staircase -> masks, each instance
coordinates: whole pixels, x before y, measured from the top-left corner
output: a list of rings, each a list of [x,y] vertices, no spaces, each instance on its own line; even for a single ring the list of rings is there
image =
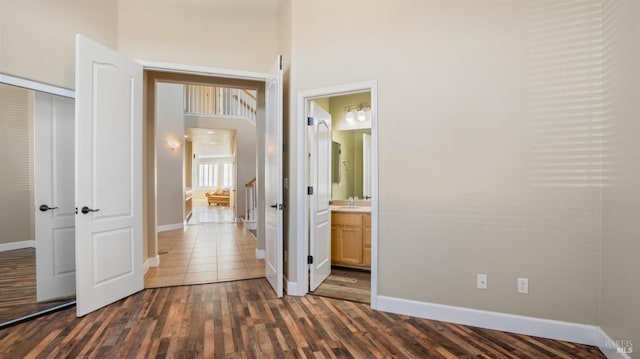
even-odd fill
[[[208,115],[220,117],[245,118],[255,123],[256,119],[256,91],[236,88],[196,85],[185,85],[184,98],[184,113],[190,115]]]

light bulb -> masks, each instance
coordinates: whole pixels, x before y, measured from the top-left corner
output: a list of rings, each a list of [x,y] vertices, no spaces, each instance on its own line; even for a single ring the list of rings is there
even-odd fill
[[[346,121],[349,122],[353,122],[354,120],[354,116],[353,112],[349,110],[346,115]]]
[[[360,122],[364,122],[366,119],[366,114],[364,110],[363,109],[359,109],[357,113],[357,120]]]

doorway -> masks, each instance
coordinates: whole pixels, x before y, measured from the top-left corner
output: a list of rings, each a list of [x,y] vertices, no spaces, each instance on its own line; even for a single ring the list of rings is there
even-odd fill
[[[211,83],[194,83],[193,78],[173,78],[169,81],[159,77],[155,82],[155,124],[158,238],[157,243],[159,264],[149,269],[145,276],[145,288],[209,283],[265,277],[265,261],[259,257],[257,237],[245,230],[235,211],[245,212],[245,192],[237,192],[237,183],[256,179],[257,157],[256,89],[249,87],[226,87],[219,78],[206,79]],[[169,199],[170,192],[176,193]]]
[[[306,292],[368,303],[375,309],[377,285],[377,114],[376,82],[369,82],[301,92],[298,97],[299,118],[307,124],[299,133],[304,155],[299,158],[299,163],[305,170],[306,185],[302,208],[306,208],[302,238],[298,245],[300,258],[304,265],[298,267],[298,272],[304,283],[309,283]],[[323,134],[325,121],[330,123],[332,128],[330,138]]]

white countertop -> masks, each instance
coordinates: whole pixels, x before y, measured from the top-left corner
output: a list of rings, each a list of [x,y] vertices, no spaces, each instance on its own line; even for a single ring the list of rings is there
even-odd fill
[[[371,207],[369,206],[353,206],[335,205],[331,205],[330,207],[331,211],[336,212],[345,212],[364,213],[371,213]]]

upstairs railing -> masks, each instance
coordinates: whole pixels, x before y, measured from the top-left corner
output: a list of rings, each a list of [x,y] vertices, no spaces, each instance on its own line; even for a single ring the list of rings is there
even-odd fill
[[[213,86],[191,85],[185,85],[184,98],[184,111],[186,114],[199,115],[210,115],[222,117],[228,117],[247,118],[255,123],[256,117],[256,96],[254,91],[243,89],[221,87]]]
[[[253,179],[245,184],[245,209],[246,207],[245,219],[249,222],[255,221],[256,209],[257,209],[256,196],[256,185],[255,187],[256,178],[254,177]]]

